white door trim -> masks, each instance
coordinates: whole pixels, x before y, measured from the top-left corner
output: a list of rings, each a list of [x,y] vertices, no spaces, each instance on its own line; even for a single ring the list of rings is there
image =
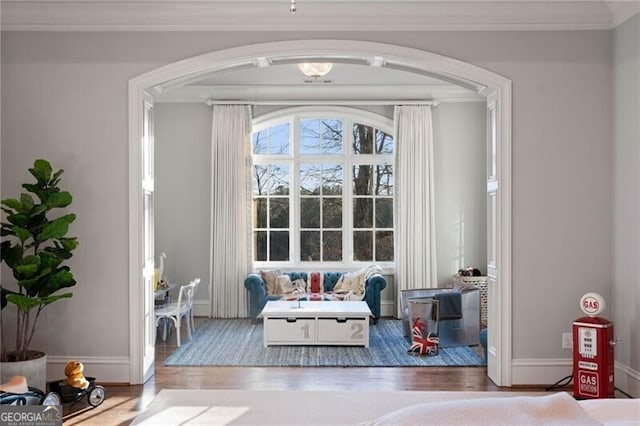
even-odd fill
[[[500,312],[493,312],[492,318],[500,320],[500,335],[495,337],[496,348],[500,351],[500,386],[511,386],[511,360],[512,356],[511,321],[512,316],[511,305],[511,81],[495,73],[465,62],[425,51],[388,44],[349,40],[293,40],[250,45],[208,53],[170,64],[138,76],[129,81],[129,239],[130,259],[129,264],[130,310],[130,384],[142,383],[142,354],[141,350],[143,298],[140,293],[143,265],[141,252],[142,246],[142,195],[141,150],[142,124],[140,114],[144,90],[148,88],[153,94],[153,88],[169,80],[246,64],[255,64],[258,57],[294,58],[307,56],[320,57],[350,57],[371,60],[375,57],[383,57],[385,61],[408,69],[440,75],[469,84],[474,82],[484,95],[495,91],[499,103],[498,150],[498,180],[501,193],[498,202],[498,222],[497,273],[500,298],[496,305],[500,307]]]

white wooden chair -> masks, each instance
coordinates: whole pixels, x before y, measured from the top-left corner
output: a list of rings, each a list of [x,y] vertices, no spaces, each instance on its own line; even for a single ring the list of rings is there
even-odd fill
[[[194,311],[193,306],[194,304],[192,300],[191,310],[190,308],[189,318],[191,323],[191,331],[195,331],[194,315]],[[192,283],[195,283],[194,290],[194,295],[193,297],[195,302],[195,298],[197,291],[197,289],[201,280],[200,278],[195,278]]]
[[[166,260],[166,256],[167,257],[165,252],[161,252],[160,254],[159,261],[158,276],[158,280],[161,281],[163,280],[166,281],[165,276],[165,272],[164,268]]]
[[[177,301],[169,303],[155,310],[155,326],[158,327],[161,321],[163,322],[163,341],[166,341],[167,328],[169,320],[171,320],[176,329],[177,346],[180,346],[180,328],[183,317],[187,325],[187,334],[189,339],[191,339],[191,320],[190,315],[193,305],[193,300],[196,284],[194,280],[190,284],[182,285],[179,292]]]

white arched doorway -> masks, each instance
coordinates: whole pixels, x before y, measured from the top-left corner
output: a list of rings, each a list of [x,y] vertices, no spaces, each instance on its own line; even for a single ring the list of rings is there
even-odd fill
[[[434,75],[474,88],[487,97],[489,154],[487,160],[488,179],[487,186],[488,249],[489,311],[488,374],[497,385],[511,386],[511,140],[511,81],[499,75],[471,64],[429,52],[386,44],[346,40],[294,40],[251,45],[209,53],[167,65],[129,80],[129,215],[130,261],[129,265],[130,311],[130,384],[142,383],[153,359],[153,343],[149,337],[149,302],[145,294],[144,276],[148,276],[148,265],[145,273],[145,235],[144,218],[145,212],[144,195],[153,185],[146,177],[142,155],[145,136],[145,113],[150,102],[146,91],[168,81],[255,63],[257,58],[274,57],[282,59],[308,57],[321,59],[338,57],[368,60],[383,57],[388,64],[418,73]]]

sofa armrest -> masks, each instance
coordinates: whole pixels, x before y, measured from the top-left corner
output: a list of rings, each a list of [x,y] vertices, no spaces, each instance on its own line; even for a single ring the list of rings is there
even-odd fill
[[[385,288],[387,284],[386,280],[383,275],[379,274],[372,274],[366,282],[365,287],[365,291],[370,291],[381,292]]]
[[[249,293],[249,314],[251,318],[256,318],[263,308],[267,301],[265,284],[260,275],[261,274],[253,273],[247,276],[244,282],[245,287]]]
[[[386,286],[387,282],[383,275],[379,274],[372,274],[367,280],[365,284],[365,299],[372,313],[375,324],[381,315],[381,292]]]

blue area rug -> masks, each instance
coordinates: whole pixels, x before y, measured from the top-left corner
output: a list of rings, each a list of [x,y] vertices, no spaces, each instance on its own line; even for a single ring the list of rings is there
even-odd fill
[[[166,359],[165,366],[256,366],[369,367],[442,366],[483,366],[487,363],[472,348],[466,347],[440,348],[437,356],[421,357],[408,354],[409,344],[403,334],[401,320],[381,319],[378,324],[370,326],[370,347],[324,346],[281,346],[263,347],[263,323],[255,323],[248,319],[213,319],[201,324],[190,340],[186,342]]]

